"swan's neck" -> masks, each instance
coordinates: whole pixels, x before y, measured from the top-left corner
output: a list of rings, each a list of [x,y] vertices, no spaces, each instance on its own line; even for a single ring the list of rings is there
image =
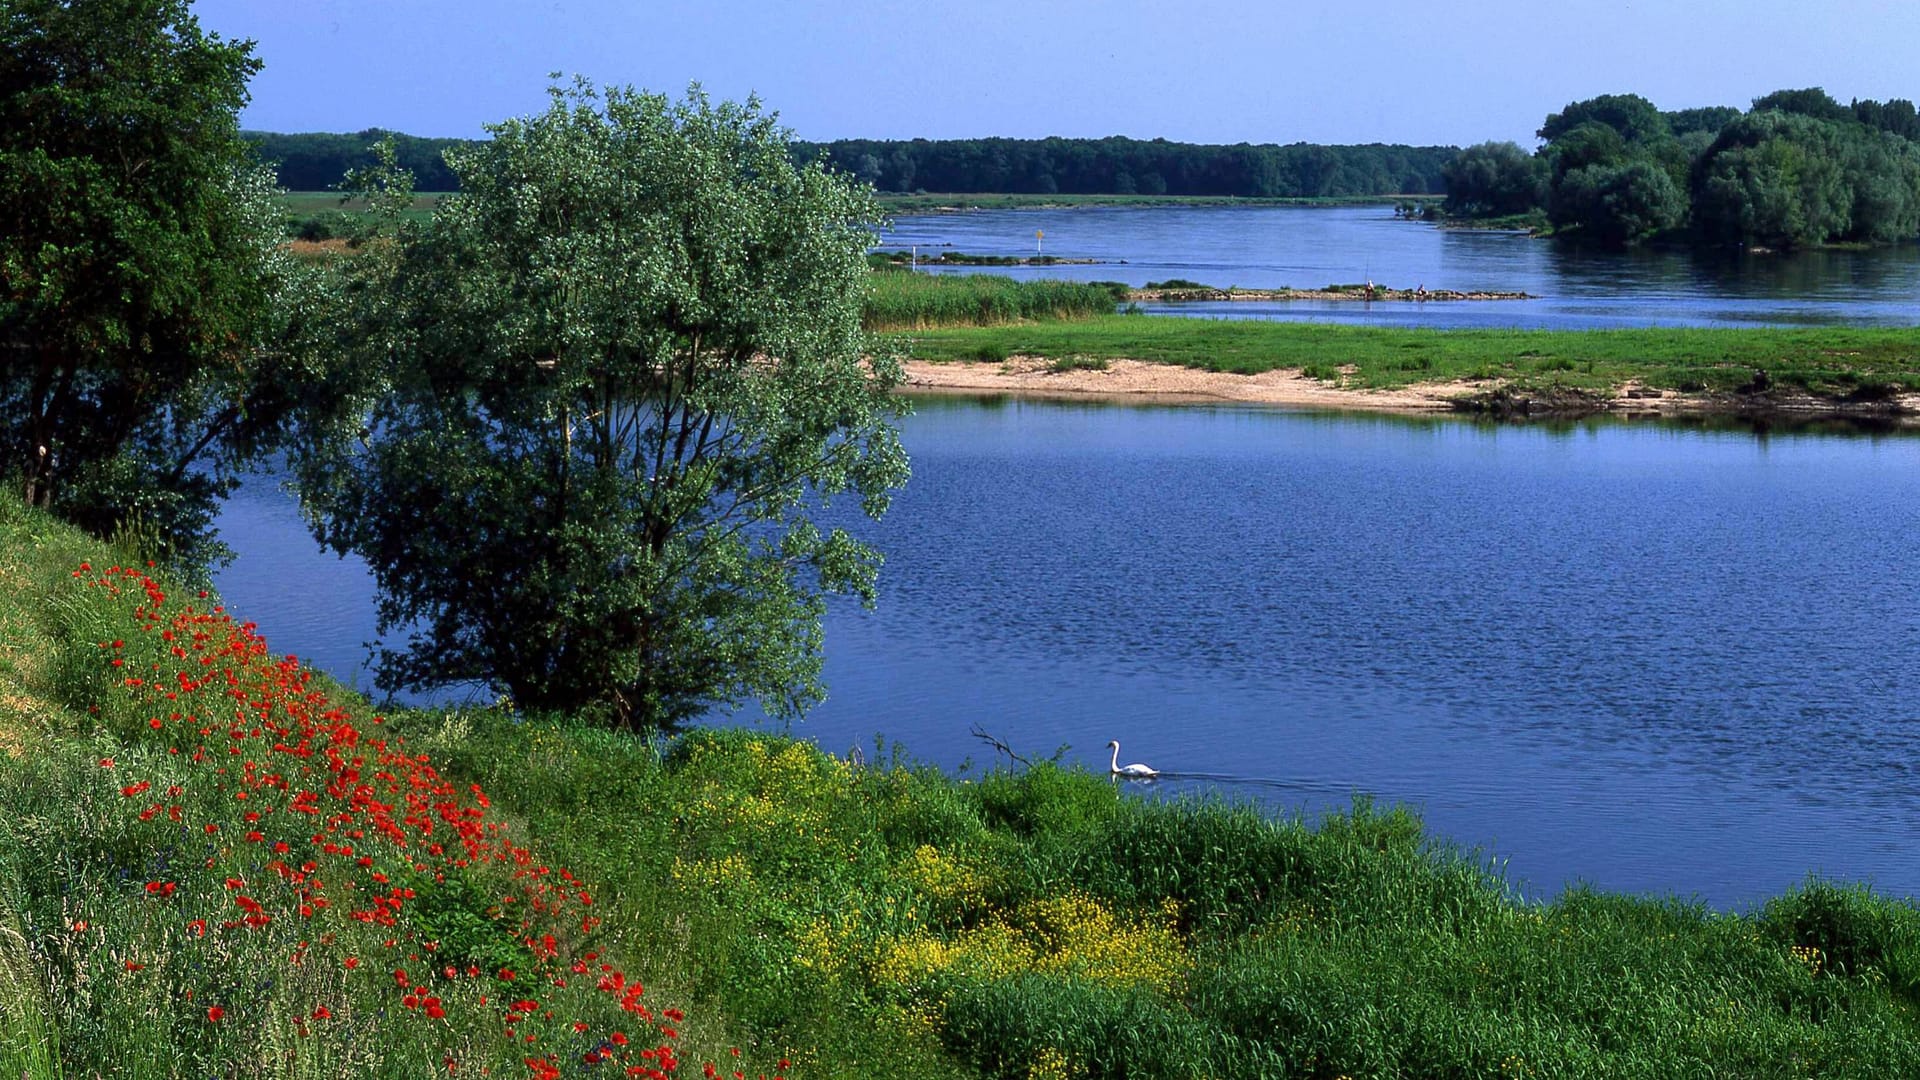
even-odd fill
[[[1118,758],[1119,748],[1116,740],[1112,747],[1112,761],[1110,767],[1111,772],[1119,772]]]

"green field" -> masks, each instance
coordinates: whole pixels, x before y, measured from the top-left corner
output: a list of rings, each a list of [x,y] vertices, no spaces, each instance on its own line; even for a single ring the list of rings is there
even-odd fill
[[[1077,321],[1053,320],[989,327],[958,327],[920,331],[911,337],[914,358],[958,362],[987,356],[1033,355],[1045,358],[1134,359],[1244,375],[1285,368],[1355,389],[1392,388],[1427,382],[1502,380],[1511,387],[1609,391],[1636,380],[1651,388],[1693,393],[1788,390],[1856,403],[1882,402],[1899,393],[1920,391],[1920,331],[1905,329],[1642,329],[1585,331],[1387,329],[1290,322],[1191,319],[1172,316],[1111,315]]]
[[[357,197],[344,197],[340,192],[285,192],[280,197],[283,213],[283,229],[287,236],[315,240],[364,236],[372,227],[366,219],[368,207],[365,200]],[[410,220],[425,222],[430,218],[434,208],[447,193],[417,193],[414,205],[403,215]]]

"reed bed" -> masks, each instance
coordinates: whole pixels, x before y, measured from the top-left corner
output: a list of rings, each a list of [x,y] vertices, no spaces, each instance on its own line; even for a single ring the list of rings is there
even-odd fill
[[[871,331],[895,331],[960,326],[988,327],[1035,321],[1084,319],[1113,313],[1126,294],[1125,286],[1099,282],[1090,283],[1047,280],[1019,281],[1002,276],[974,274],[933,274],[880,271],[871,275],[871,286],[863,312],[863,325]]]

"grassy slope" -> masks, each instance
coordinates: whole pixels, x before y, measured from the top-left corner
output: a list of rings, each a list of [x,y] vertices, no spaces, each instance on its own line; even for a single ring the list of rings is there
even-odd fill
[[[802,743],[743,732],[698,733],[665,748],[553,721],[519,721],[487,713],[400,715],[377,725],[366,706],[321,685],[366,755],[379,740],[405,753],[361,770],[361,783],[434,765],[460,800],[471,783],[494,795],[486,812],[528,859],[451,871],[462,889],[407,870],[372,831],[351,841],[417,890],[386,928],[348,920],[355,863],[310,851],[339,906],[303,919],[259,846],[236,835],[249,825],[297,844],[325,818],[286,820],[285,791],[243,782],[239,762],[260,759],[296,782],[304,762],[216,724],[150,727],[152,693],[124,685],[127,670],[176,687],[172,655],[156,636],[191,599],[169,598],[158,621],[132,611],[144,595],[109,596],[99,547],[0,501],[0,732],[1,878],[45,1004],[16,977],[0,983],[0,1061],[38,1079],[61,1067],[67,1075],[424,1075],[444,1053],[523,1076],[522,1054],[547,1053],[572,1075],[612,1075],[577,1063],[598,1045],[566,1023],[579,1014],[597,1031],[626,1021],[584,984],[608,961],[648,983],[648,1003],[691,1002],[679,1035],[689,1076],[706,1057],[756,1076],[790,1057],[789,1076],[1469,1076],[1920,1076],[1920,910],[1820,882],[1745,915],[1718,915],[1693,906],[1577,891],[1545,907],[1514,902],[1490,868],[1431,843],[1411,816],[1361,805],[1314,828],[1241,809],[1134,801],[1099,777],[1047,767],[962,781],[888,761],[857,770]],[[556,922],[563,956],[597,953],[573,986],[558,989],[514,931],[533,868],[572,866],[602,923],[583,936]],[[169,705],[211,717],[238,707],[263,726],[293,712],[272,687],[302,684],[262,651],[239,671],[241,699],[217,685]],[[429,1023],[399,1001],[398,966],[445,998],[447,1016]],[[518,983],[429,974],[452,957],[521,966]],[[239,879],[276,917],[260,927],[225,926]],[[503,999],[524,992],[558,1015],[523,1017],[511,1043],[501,1035]],[[120,787],[149,777],[184,820],[139,819],[151,792],[125,798]],[[241,805],[269,810],[259,824],[236,819]],[[176,882],[178,895],[152,896],[148,881]],[[338,748],[344,728],[307,735]],[[343,972],[342,955],[367,957],[358,973]]]
[[[1244,374],[1290,368],[1356,388],[1386,388],[1426,382],[1503,379],[1525,387],[1557,386],[1606,391],[1636,380],[1650,387],[1691,392],[1730,392],[1747,386],[1764,370],[1773,386],[1868,400],[1920,389],[1920,332],[1907,329],[1646,329],[1577,331],[1388,329],[1301,323],[1115,315],[1079,321],[1046,321],[995,327],[964,327],[917,332],[913,339],[913,356],[938,361],[971,359],[985,352],[1102,359],[1127,358]]]

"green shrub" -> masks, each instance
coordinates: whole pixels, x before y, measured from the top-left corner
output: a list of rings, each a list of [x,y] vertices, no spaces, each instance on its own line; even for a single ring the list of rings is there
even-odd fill
[[[1874,970],[1897,992],[1909,997],[1920,996],[1920,910],[1874,895],[1869,888],[1812,879],[1788,894],[1769,901],[1761,911],[1760,922],[1778,940],[1801,949],[1818,950],[1817,955],[1801,954],[1810,966],[1840,976],[1859,976]]]
[[[1066,1075],[1096,1078],[1207,1076],[1206,1063],[1215,1056],[1216,1033],[1173,1003],[1146,990],[1111,987],[1047,975],[1025,975],[987,982],[962,981],[950,994],[943,1015],[945,1041],[952,1052],[973,1064],[981,1076],[1019,1080],[1038,1075]]]

